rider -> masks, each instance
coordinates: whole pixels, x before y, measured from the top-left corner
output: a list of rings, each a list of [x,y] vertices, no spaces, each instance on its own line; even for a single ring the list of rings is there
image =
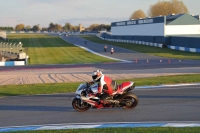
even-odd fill
[[[117,90],[117,83],[109,77],[104,75],[100,70],[97,70],[92,72],[92,76],[93,82],[89,82],[92,83],[93,83],[97,82],[98,84],[98,91],[96,95],[95,96],[99,97],[100,95],[100,99],[104,101],[105,103],[105,98],[110,97],[110,96],[113,92],[113,91]],[[102,91],[105,94],[101,95]]]

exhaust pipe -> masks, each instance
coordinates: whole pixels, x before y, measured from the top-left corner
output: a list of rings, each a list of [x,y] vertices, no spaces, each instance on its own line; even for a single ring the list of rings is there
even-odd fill
[[[126,106],[126,102],[123,101],[119,103],[119,105],[124,106]]]

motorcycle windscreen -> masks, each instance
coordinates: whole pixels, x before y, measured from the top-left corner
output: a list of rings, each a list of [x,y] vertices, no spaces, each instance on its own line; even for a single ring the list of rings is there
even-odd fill
[[[98,91],[98,83],[96,83],[91,86],[91,91],[96,94]]]

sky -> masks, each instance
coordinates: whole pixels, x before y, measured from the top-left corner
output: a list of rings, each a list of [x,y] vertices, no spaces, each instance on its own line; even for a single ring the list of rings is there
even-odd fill
[[[82,23],[83,27],[88,27],[92,24],[111,24],[111,22],[114,22],[128,20],[132,13],[137,10],[142,9],[146,14],[150,6],[158,2],[158,0],[0,0],[0,27],[14,27],[18,24],[23,24],[26,26],[33,26],[39,24],[41,28],[44,27],[48,27],[51,22],[55,24],[56,23],[64,26],[66,22],[72,25],[77,26]],[[200,0],[182,0],[189,10],[190,14],[200,15]]]

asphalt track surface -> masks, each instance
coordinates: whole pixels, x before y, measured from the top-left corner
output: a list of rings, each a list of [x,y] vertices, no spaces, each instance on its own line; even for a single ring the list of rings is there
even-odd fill
[[[127,110],[120,108],[98,109],[94,109],[92,108],[85,112],[77,112],[72,108],[71,103],[75,95],[74,93],[64,94],[45,95],[25,96],[19,96],[0,98],[0,127],[11,126],[34,125],[52,124],[71,123],[113,122],[163,122],[167,121],[180,122],[190,121],[196,122],[200,122],[200,92],[199,90],[200,86],[194,86],[174,87],[166,87],[162,88],[150,89],[136,89],[132,91],[137,95],[139,99],[139,103],[137,107],[131,110]]]
[[[125,110],[121,108],[105,109],[90,109],[89,111],[82,113],[77,112],[72,108],[71,103],[75,93],[65,94],[43,95],[26,96],[4,97],[0,98],[0,127],[11,126],[36,125],[43,124],[77,123],[108,122],[135,122],[158,121],[200,121],[200,96],[199,85],[194,86],[171,87],[144,89],[136,89],[133,91],[139,98],[139,104],[135,109],[129,110]],[[102,54],[125,60],[129,60],[134,61],[131,63],[117,63],[95,64],[87,64],[55,65],[37,65],[13,67],[0,67],[0,72],[19,71],[25,71],[29,72],[34,70],[41,71],[44,69],[50,69],[73,68],[80,70],[76,73],[79,73],[82,68],[90,68],[88,67],[102,69],[112,74],[113,70],[116,73],[133,73],[138,70],[140,72],[144,71],[145,73],[154,71],[162,74],[164,69],[166,74],[170,70],[178,71],[181,73],[200,73],[200,62],[196,60],[183,60],[180,62],[176,59],[170,59],[170,64],[168,61],[169,59],[152,56],[147,55],[135,52],[131,52],[128,50],[108,45],[108,47],[114,47],[115,53],[112,55],[103,52],[103,45],[93,43],[88,41],[86,47]],[[73,44],[76,44],[84,46],[84,39],[76,37],[67,37],[61,36],[67,41]],[[137,63],[134,62],[135,58],[139,59]],[[149,59],[149,64],[145,61]],[[93,44],[97,46],[92,47]],[[161,59],[163,62],[159,63]],[[127,56],[127,51],[129,55]]]

